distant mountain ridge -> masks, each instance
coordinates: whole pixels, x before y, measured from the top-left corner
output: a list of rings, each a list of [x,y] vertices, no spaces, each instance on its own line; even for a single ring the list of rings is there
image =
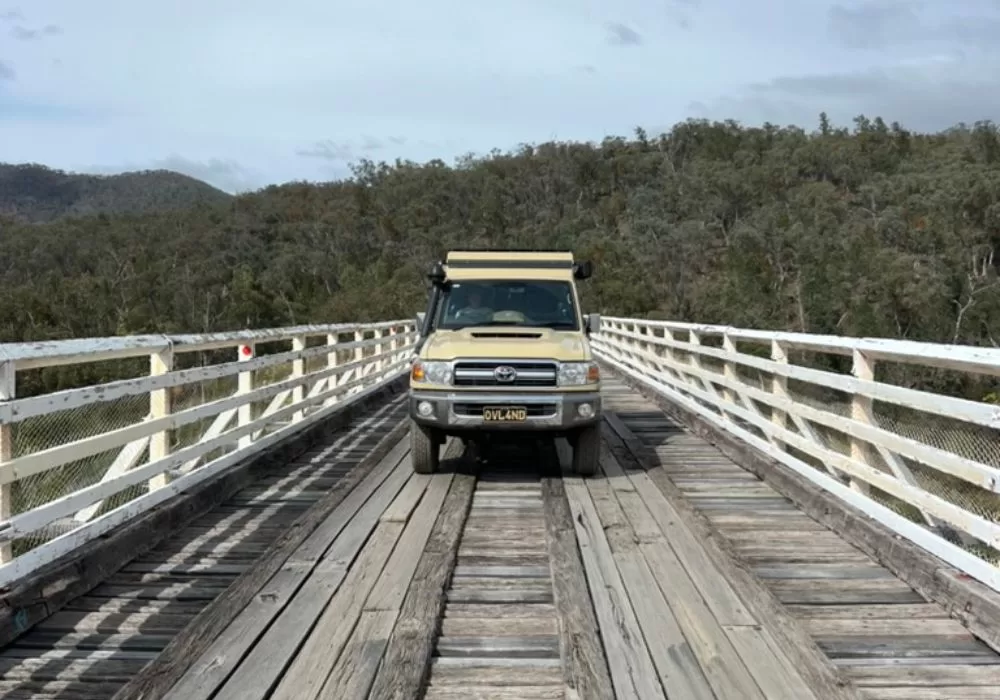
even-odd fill
[[[233,196],[200,180],[169,170],[151,170],[109,175],[69,173],[37,164],[0,164],[0,216],[6,216],[27,222],[46,222],[69,216],[83,216],[101,213],[112,214],[136,214],[189,209],[198,204],[217,205],[229,201]]]

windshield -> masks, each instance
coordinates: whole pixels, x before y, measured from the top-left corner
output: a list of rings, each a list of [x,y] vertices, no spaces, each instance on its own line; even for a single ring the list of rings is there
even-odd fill
[[[475,326],[503,325],[550,328],[558,330],[578,330],[579,326],[572,287],[568,282],[556,281],[465,281],[452,283],[449,288],[442,290],[436,329],[455,330]]]

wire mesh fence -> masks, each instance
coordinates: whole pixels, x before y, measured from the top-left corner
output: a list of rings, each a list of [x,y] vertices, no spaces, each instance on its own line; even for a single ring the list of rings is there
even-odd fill
[[[687,344],[688,333],[671,334],[657,329],[649,339],[650,345],[643,349],[638,337],[612,338],[608,342],[656,353],[673,364],[679,391],[700,406],[766,441],[773,437],[752,422],[735,417],[722,409],[732,404],[772,423],[782,412],[765,402],[749,396],[732,396],[721,383],[728,367],[740,385],[772,395],[777,376],[792,402],[841,418],[852,418],[854,398],[850,393],[791,378],[785,378],[760,369],[699,353],[696,346],[688,348],[656,346],[656,337]],[[872,424],[881,429],[922,444],[942,450],[989,467],[1000,469],[1000,431],[995,429],[878,400],[870,402]],[[910,458],[885,450],[889,459],[908,471],[918,488],[991,522],[1000,523],[1000,495]],[[861,446],[866,465],[897,478],[883,451],[842,431],[799,415],[797,422],[785,417],[785,428],[810,440],[815,438],[821,447],[840,455],[852,456],[852,446]],[[957,389],[964,384],[922,367],[911,369],[876,364],[876,381],[919,389],[933,375],[937,387]],[[787,361],[795,365],[849,376],[851,370],[850,358],[832,357],[824,353],[798,350],[787,353]],[[953,543],[995,565],[1000,565],[1000,551],[935,519],[935,531]],[[918,507],[868,484],[862,486],[871,498],[916,523],[929,524]],[[828,474],[828,468],[821,459],[785,443],[781,448],[800,461]],[[771,347],[745,342],[736,344],[738,353],[770,359]],[[718,336],[699,337],[702,348],[723,348],[723,339]],[[689,368],[709,374],[707,383],[685,369]],[[801,423],[811,435],[802,433]],[[715,374],[720,383],[711,382]]]
[[[175,453],[212,439],[223,443],[172,470],[171,478],[182,476],[236,450],[244,436],[226,438],[225,432],[290,407],[294,400],[329,391],[339,383],[338,374],[351,380],[361,376],[361,371],[341,368],[356,359],[370,360],[380,350],[374,347],[348,348],[329,347],[328,343],[355,343],[357,333],[351,332],[315,335],[305,338],[304,349],[314,351],[302,360],[278,358],[245,372],[238,372],[238,362],[270,357],[301,347],[289,337],[248,346],[249,353],[237,346],[199,350],[186,349],[173,353],[170,371],[190,370],[230,365],[235,370],[225,376],[187,382],[164,389],[167,401],[159,403],[160,415],[186,413],[175,427],[166,431],[166,453]],[[64,461],[53,468],[37,467],[36,473],[12,480],[7,497],[12,518],[104,482],[119,483],[118,477],[150,462],[150,434],[140,425],[154,418],[154,407],[148,389],[138,393],[21,419],[7,425],[11,449],[10,460],[42,455],[48,451],[64,449]],[[99,396],[103,384],[119,380],[133,380],[150,376],[150,357],[143,357],[18,371],[16,399],[84,388]],[[151,491],[149,478],[129,478],[134,482],[73,513],[13,539],[11,546],[15,558]],[[128,427],[141,426],[135,434],[100,452],[85,441]],[[274,421],[258,426],[250,436],[253,441],[270,435],[291,423],[293,417],[287,410]],[[250,412],[231,403],[242,393],[261,390],[268,394],[246,403]],[[230,406],[207,410],[196,416],[191,411],[223,400]],[[332,402],[315,403],[294,416],[307,415]],[[277,386],[298,376],[305,375],[301,387]],[[369,328],[360,339],[373,339],[379,334]],[[371,385],[378,374],[370,373],[365,385]],[[381,349],[388,360],[391,351],[388,347]]]

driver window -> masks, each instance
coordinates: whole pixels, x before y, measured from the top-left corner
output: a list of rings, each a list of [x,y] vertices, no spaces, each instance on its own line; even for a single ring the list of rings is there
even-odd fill
[[[490,319],[493,312],[488,303],[488,296],[485,289],[480,285],[457,285],[452,286],[445,315],[446,322]]]

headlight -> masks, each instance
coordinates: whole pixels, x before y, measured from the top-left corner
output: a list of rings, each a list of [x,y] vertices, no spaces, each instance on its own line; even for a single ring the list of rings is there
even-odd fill
[[[449,362],[423,361],[417,360],[413,365],[411,372],[411,379],[417,382],[435,384],[449,384],[451,381],[451,367]]]
[[[559,369],[558,384],[561,386],[568,386],[592,384],[597,383],[600,379],[600,373],[599,366],[593,362],[575,362],[571,363],[561,363]]]

